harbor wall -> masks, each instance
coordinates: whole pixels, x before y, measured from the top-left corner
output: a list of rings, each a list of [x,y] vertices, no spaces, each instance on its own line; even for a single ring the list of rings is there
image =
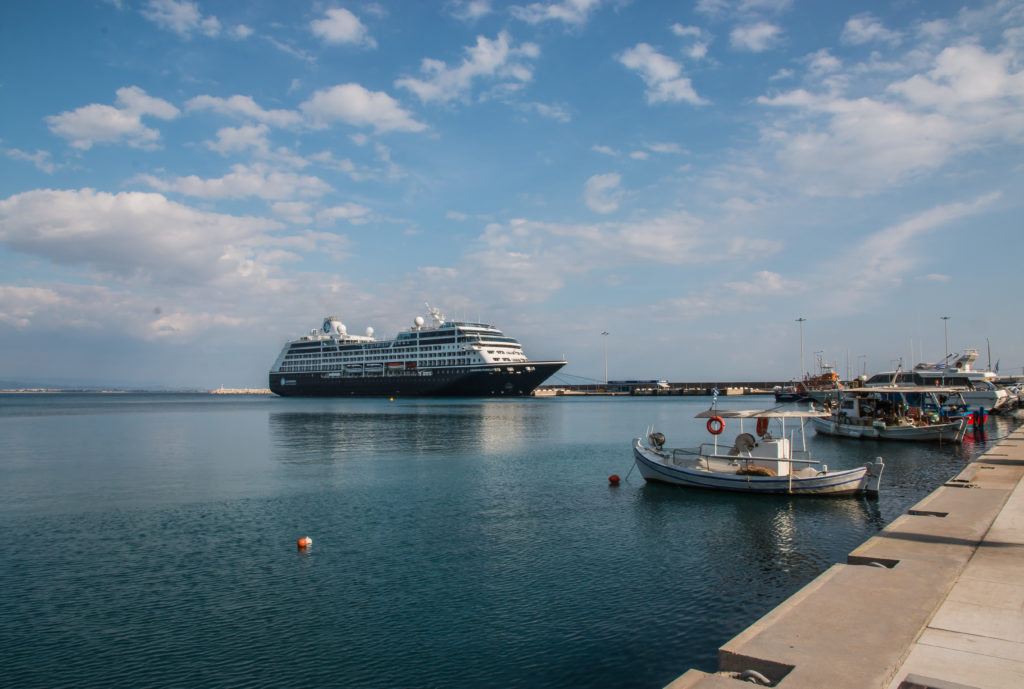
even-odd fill
[[[781,689],[999,689],[1024,686],[1024,431],[1022,426],[967,466],[962,471],[848,555],[846,562],[832,567],[719,649],[719,672],[714,675],[691,669],[669,685],[667,689],[725,689],[738,686],[737,675],[757,673]]]

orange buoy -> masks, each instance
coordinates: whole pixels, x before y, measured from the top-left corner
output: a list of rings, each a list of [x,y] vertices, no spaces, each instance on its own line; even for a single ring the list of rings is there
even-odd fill
[[[616,485],[620,482],[620,477],[616,474],[612,474],[608,479],[611,484]]]
[[[720,417],[716,416],[708,419],[707,426],[707,431],[713,435],[717,435],[722,433],[724,429],[724,420]]]
[[[308,547],[312,545],[312,539],[309,537],[302,537],[298,539],[298,545],[299,549]]]

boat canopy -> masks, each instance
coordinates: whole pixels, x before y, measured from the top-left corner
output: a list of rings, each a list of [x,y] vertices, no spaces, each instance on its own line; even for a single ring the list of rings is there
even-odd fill
[[[709,418],[718,417],[723,419],[728,418],[811,418],[828,416],[828,413],[820,410],[783,410],[779,409],[753,410],[710,409],[698,413],[694,418]]]

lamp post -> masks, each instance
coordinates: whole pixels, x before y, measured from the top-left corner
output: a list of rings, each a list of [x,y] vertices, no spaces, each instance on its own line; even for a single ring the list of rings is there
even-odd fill
[[[607,336],[610,334],[606,331],[602,331],[601,334],[603,339],[604,347],[604,380],[606,387],[608,383],[607,355]]]
[[[807,319],[800,317],[795,320],[799,323],[800,333],[800,380],[803,381],[804,377],[804,357],[803,334],[803,323]]]
[[[950,317],[948,316],[942,316],[941,318],[944,322],[945,357],[942,370],[942,381],[944,386],[945,371],[948,364],[948,359],[949,355],[948,346],[948,331],[947,324]]]

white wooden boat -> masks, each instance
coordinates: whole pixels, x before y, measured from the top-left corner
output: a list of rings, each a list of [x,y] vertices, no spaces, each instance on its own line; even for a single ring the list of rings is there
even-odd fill
[[[886,440],[961,442],[971,419],[965,413],[966,405],[958,388],[892,386],[841,390],[837,392],[840,401],[830,409],[828,416],[811,418],[811,423],[817,433],[841,437]]]
[[[880,457],[874,462],[853,469],[830,471],[827,466],[812,460],[806,446],[804,420],[822,416],[822,412],[795,410],[724,410],[713,408],[698,414],[696,418],[708,419],[707,426],[714,439],[694,450],[666,448],[664,434],[649,431],[645,437],[633,439],[633,452],[636,466],[645,480],[694,487],[756,493],[778,493],[798,495],[822,495],[877,494],[884,465]],[[719,442],[718,437],[734,420],[738,422],[738,434],[732,444]],[[793,450],[794,437],[786,437],[787,429],[794,435],[798,427],[803,450]],[[744,428],[745,421],[756,436]]]

